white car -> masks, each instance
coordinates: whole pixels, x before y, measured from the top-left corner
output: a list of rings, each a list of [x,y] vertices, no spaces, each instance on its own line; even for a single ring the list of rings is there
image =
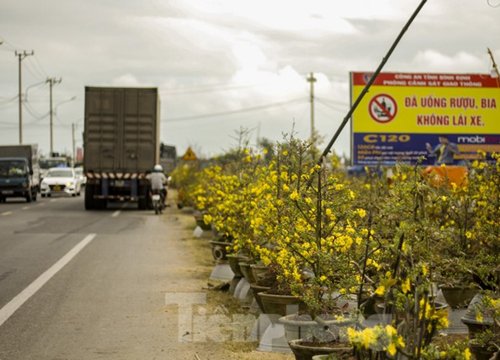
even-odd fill
[[[77,176],[80,180],[82,186],[85,186],[86,184],[86,177],[83,173],[83,168],[81,167],[75,167],[74,169]]]
[[[49,197],[53,194],[64,194],[72,196],[79,196],[81,191],[81,181],[79,176],[75,172],[73,168],[65,167],[57,167],[55,168],[50,168],[47,174],[44,178],[41,184],[40,191],[42,197],[49,196]]]

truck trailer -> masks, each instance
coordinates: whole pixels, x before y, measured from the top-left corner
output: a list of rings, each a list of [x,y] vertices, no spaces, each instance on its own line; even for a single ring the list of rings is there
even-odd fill
[[[38,158],[37,145],[6,145],[0,146],[0,202],[4,202],[9,197],[23,197],[27,202],[36,201],[39,190],[40,182],[40,170],[38,162]]]
[[[139,209],[150,208],[149,194],[150,190],[149,182],[145,177],[159,161],[159,129],[160,103],[157,88],[85,87],[84,152],[84,173],[87,179],[85,190],[85,208],[89,210],[106,208],[108,202],[116,201],[123,202],[136,202]]]

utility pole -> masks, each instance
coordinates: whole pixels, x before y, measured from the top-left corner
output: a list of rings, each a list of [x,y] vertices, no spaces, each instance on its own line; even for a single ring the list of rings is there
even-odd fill
[[[311,72],[307,78],[307,80],[310,84],[310,117],[311,137],[311,141],[314,141],[314,135],[315,131],[314,126],[314,83],[318,80],[314,77],[314,73]]]
[[[73,123],[71,124],[72,134],[72,160],[73,164],[72,165],[74,166],[76,161],[75,160],[76,156],[75,147],[75,123]]]
[[[52,91],[53,85],[60,83],[61,83],[62,79],[60,77],[59,79],[53,78],[47,78],[46,82],[49,83],[50,99],[50,112],[49,110],[50,116],[50,125],[49,123],[50,131],[50,156],[52,156],[53,152],[53,98]]]
[[[19,86],[18,90],[19,110],[19,144],[22,144],[23,140],[22,127],[22,65],[21,67],[22,60],[28,56],[34,55],[34,51],[28,52],[26,50],[20,51],[18,52],[16,49],[15,54],[18,58],[18,80]]]
[[[493,71],[495,71],[497,80],[498,79],[500,79],[500,74],[496,63],[492,52],[488,47],[487,50],[492,62]]]

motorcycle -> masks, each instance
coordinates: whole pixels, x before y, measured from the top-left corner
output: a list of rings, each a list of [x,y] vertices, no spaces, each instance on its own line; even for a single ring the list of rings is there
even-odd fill
[[[157,215],[162,213],[164,207],[161,192],[159,191],[152,191],[151,196],[152,205],[154,210]]]

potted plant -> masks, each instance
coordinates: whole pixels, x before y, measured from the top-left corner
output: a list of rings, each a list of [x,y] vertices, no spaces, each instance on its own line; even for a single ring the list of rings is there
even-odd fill
[[[278,147],[275,172],[269,179],[268,192],[262,197],[269,200],[256,208],[262,218],[266,218],[266,224],[257,230],[268,240],[267,246],[258,247],[260,259],[266,264],[274,267],[277,274],[276,278],[282,289],[289,289],[291,294],[304,304],[304,312],[295,314],[289,314],[279,320],[292,329],[294,334],[310,335],[310,339],[303,339],[304,343],[313,344],[324,351],[325,341],[331,345],[339,342],[339,336],[333,337],[328,335],[338,332],[338,328],[354,322],[353,318],[337,306],[338,297],[343,294],[351,293],[357,284],[358,269],[354,265],[360,252],[362,239],[359,227],[366,213],[363,209],[356,209],[352,205],[355,194],[345,183],[344,175],[332,166],[333,161],[323,166],[317,166],[311,156],[310,144],[298,141],[292,137]],[[292,350],[299,345],[298,341],[290,342]],[[312,327],[321,331],[312,331]],[[322,331],[327,337],[321,336]]]
[[[367,351],[374,356],[379,356],[375,350],[384,352],[385,356],[405,356],[409,358],[419,358],[439,329],[445,328],[448,324],[448,315],[445,304],[435,302],[436,292],[434,285],[433,245],[440,241],[442,236],[431,208],[437,195],[435,190],[422,176],[418,167],[399,165],[393,169],[394,174],[389,184],[384,184],[380,181],[374,186],[370,186],[369,192],[378,192],[383,196],[377,195],[375,205],[368,207],[368,215],[370,222],[371,243],[377,247],[365,261],[376,264],[378,271],[369,273],[368,281],[364,281],[360,284],[368,294],[370,299],[380,301],[376,307],[382,314],[373,316],[373,321],[380,323],[378,331],[362,329],[350,329],[350,338],[354,339],[353,344],[359,348],[359,339],[377,335],[387,339],[387,335],[382,332],[389,324],[396,330],[394,339],[402,339],[398,346],[392,346],[385,349],[376,349],[365,346],[362,350]],[[364,270],[363,279],[368,278]]]
[[[500,247],[498,243],[499,229],[498,223],[495,219],[499,204],[499,174],[495,165],[476,160],[468,173],[466,181],[459,185],[451,183],[447,186],[441,186],[436,190],[441,193],[435,198],[434,211],[434,216],[439,219],[438,225],[441,233],[447,235],[436,243],[434,263],[436,271],[436,278],[446,300],[452,308],[466,307],[480,288],[487,289],[493,286],[492,281],[495,275],[491,270],[497,266],[498,262],[494,254],[500,252]]]

